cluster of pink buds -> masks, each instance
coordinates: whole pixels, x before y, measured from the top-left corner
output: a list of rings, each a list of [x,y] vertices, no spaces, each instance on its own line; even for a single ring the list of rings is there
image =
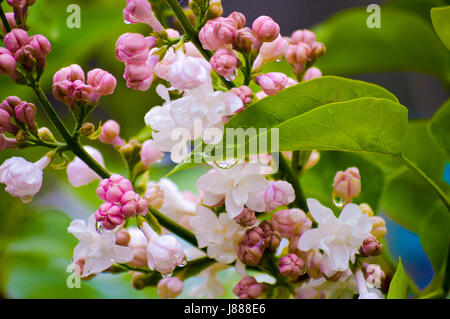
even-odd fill
[[[258,226],[247,230],[237,248],[237,254],[240,260],[245,264],[251,266],[256,266],[261,262],[264,252],[275,253],[281,241],[281,235],[274,227],[272,223],[267,221],[264,221]]]
[[[236,222],[237,223],[243,227],[249,227],[254,226],[257,220],[255,212],[251,210],[246,207],[244,207],[243,211],[237,216],[234,219]]]
[[[294,66],[296,74],[303,74],[308,63],[311,64],[324,54],[326,50],[324,44],[316,41],[316,36],[312,31],[308,30],[297,30],[291,35],[290,42],[289,46],[286,53],[286,59],[290,64]],[[309,77],[310,77],[315,74],[310,74]],[[317,76],[317,70],[315,70],[316,74]]]
[[[72,65],[61,69],[55,73],[53,80],[53,94],[56,99],[65,103],[71,110],[75,110],[80,105],[87,105],[91,106],[96,104],[102,96],[113,94],[117,83],[115,77],[106,71],[99,69],[95,69],[88,72],[87,82],[85,79],[85,73],[79,65]]]
[[[361,189],[361,179],[359,171],[356,167],[352,167],[347,169],[346,171],[339,171],[336,175],[333,182],[334,191],[333,195],[341,199],[346,203],[351,202],[353,198],[359,196]]]
[[[27,17],[28,15],[28,7],[29,7],[35,4],[36,0],[7,0],[6,2],[13,8],[14,16],[15,16],[15,20],[17,24],[24,25]]]
[[[127,82],[128,87],[135,90],[145,91],[149,89],[154,79],[153,70],[155,66],[159,61],[159,57],[155,55],[151,55],[150,52],[156,45],[156,38],[151,36],[147,37],[137,33],[127,33],[120,36],[116,44],[116,55],[119,60],[125,63],[126,67],[124,73],[124,77]],[[148,5],[150,5],[146,0]]]
[[[289,254],[289,255],[282,258],[281,259],[279,265],[279,271],[282,276],[284,276],[288,277],[293,280],[299,279],[298,278],[298,277],[305,274],[306,273],[306,269],[305,262],[299,257],[295,254]]]
[[[138,194],[134,192],[133,187],[130,181],[119,175],[113,175],[108,179],[102,180],[97,189],[97,193],[100,199],[105,201],[95,214],[96,220],[102,224],[104,228],[110,230],[115,228],[123,223],[125,218],[130,217],[134,217],[139,214],[143,216],[147,214],[148,210],[148,202]]]
[[[16,28],[7,33],[4,38],[5,48],[0,49],[0,74],[3,73],[10,75],[13,80],[21,84],[25,83],[25,80],[21,74],[16,71],[16,66],[19,65],[28,73],[32,73],[35,68],[38,78],[42,73],[46,66],[46,57],[51,51],[51,45],[47,38],[41,35],[35,35],[30,37],[26,31],[22,29]]]
[[[11,29],[15,29],[18,28],[14,13],[10,12],[6,12],[5,15],[7,21]],[[7,34],[8,33],[2,21],[0,21],[0,26],[3,33],[3,34]]]
[[[234,287],[233,291],[235,295],[241,299],[256,299],[261,296],[261,294],[265,291],[266,287],[263,283],[258,283],[255,278],[250,276],[246,276]]]
[[[251,89],[247,86],[242,86],[238,88],[233,88],[229,91],[239,97],[242,101],[244,105],[244,106],[250,104],[252,101],[253,93]],[[244,110],[244,107],[239,110],[236,112],[240,112]]]
[[[37,125],[35,121],[36,107],[34,104],[24,101],[15,96],[10,96],[0,103],[0,150],[7,148],[13,148],[17,146],[17,140],[5,137],[3,133],[8,133],[16,137],[20,130],[29,130],[37,132]]]

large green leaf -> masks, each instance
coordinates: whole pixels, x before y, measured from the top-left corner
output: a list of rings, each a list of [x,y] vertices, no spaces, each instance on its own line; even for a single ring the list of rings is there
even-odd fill
[[[399,9],[405,10],[420,16],[425,20],[431,25],[430,10],[434,7],[439,7],[449,5],[450,1],[446,0],[390,0],[383,4],[383,8],[393,7]]]
[[[399,259],[397,269],[392,280],[390,284],[389,291],[387,297],[387,299],[408,299],[408,280],[400,258]]]
[[[431,16],[433,25],[438,35],[446,47],[450,50],[450,6],[445,6],[447,7],[433,8],[431,11]]]
[[[250,106],[243,112],[233,118],[226,124],[226,128],[243,129],[254,128],[260,133],[257,139],[271,141],[271,129],[278,129],[279,135],[279,151],[310,149],[364,152],[373,152],[385,154],[396,155],[400,153],[401,143],[406,134],[407,116],[407,110],[397,103],[397,99],[390,93],[381,87],[363,82],[334,77],[323,77],[294,86],[285,90],[274,96],[265,98]],[[204,144],[201,149],[196,148],[188,158],[177,166],[171,173],[198,165],[198,158],[208,161],[219,157],[208,158],[204,153]],[[230,144],[225,146],[226,150],[231,149],[242,149],[247,146]],[[268,129],[265,133],[259,129]],[[225,135],[224,141],[228,140]]]
[[[366,12],[366,7],[347,10],[339,13],[330,19],[319,25],[314,29],[319,40],[327,45],[327,54],[316,63],[326,74],[347,75],[364,73],[398,71],[409,71],[422,72],[435,76],[448,83],[449,79],[450,57],[447,50],[442,44],[431,26],[421,17],[411,12],[391,7],[382,7],[381,12],[381,28],[368,28],[366,22],[370,14]]]
[[[444,151],[450,160],[450,100],[447,101],[435,114],[429,125],[429,129],[432,137],[437,145]]]

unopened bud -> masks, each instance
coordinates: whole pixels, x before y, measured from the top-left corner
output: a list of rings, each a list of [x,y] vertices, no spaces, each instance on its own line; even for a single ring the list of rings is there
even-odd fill
[[[246,24],[246,18],[244,14],[236,11],[233,11],[228,17],[234,20],[236,24],[238,30],[239,29],[244,28]]]
[[[369,216],[369,217],[373,217],[374,215],[374,213],[372,209],[369,204],[364,203],[362,204],[359,205],[359,206],[363,214],[365,214]]]
[[[102,125],[101,132],[99,139],[102,143],[115,145],[119,145],[123,142],[122,141],[119,135],[120,135],[120,126],[116,121],[112,120],[108,120]]]
[[[131,271],[133,272],[130,272],[132,280],[131,282],[131,286],[135,289],[137,290],[141,290],[145,288],[147,285],[147,283],[148,275],[144,273],[135,271]]]
[[[291,238],[296,236],[300,236],[307,230],[311,229],[312,223],[302,210],[294,208],[294,209],[278,211],[273,215],[271,220],[276,229],[280,232],[281,236],[287,238]]]
[[[142,148],[140,154],[141,160],[145,167],[148,167],[162,159],[163,153],[160,149],[156,147],[154,141],[152,140],[148,140],[143,143]]]
[[[265,289],[265,285],[261,283],[258,283],[254,277],[248,276],[246,277],[245,277],[234,287],[233,291],[235,295],[241,299],[256,299],[261,296],[261,295]]]
[[[157,286],[157,291],[158,295],[162,298],[167,299],[175,298],[181,294],[184,288],[184,284],[183,283],[179,278],[175,277],[171,277],[169,278],[164,278],[160,280]]]
[[[133,162],[135,159],[139,158],[141,149],[142,146],[139,144],[137,140],[133,139],[134,140],[130,140],[127,144],[122,145],[120,148],[120,152],[124,159],[129,163]]]
[[[267,16],[261,16],[253,22],[252,28],[253,32],[256,36],[261,42],[271,42],[275,40],[279,36],[280,32],[280,28],[278,24],[271,18]]]
[[[210,0],[210,6],[208,10],[208,17],[212,18],[216,18],[222,16],[223,12],[223,8],[221,2],[221,0]]]
[[[249,227],[253,226],[256,222],[256,217],[255,212],[245,207],[241,213],[233,219],[237,222],[235,223],[237,223],[243,227]]]
[[[130,235],[127,229],[123,228],[116,233],[116,244],[120,246],[128,246],[128,245],[130,241]]]
[[[52,133],[49,129],[45,127],[42,127],[38,129],[38,137],[42,140],[48,142],[56,142],[56,140],[53,134]]]
[[[364,257],[377,256],[381,254],[382,246],[378,240],[374,237],[368,237],[363,241],[363,245],[360,249],[360,254]]]
[[[372,227],[371,234],[377,238],[382,238],[386,235],[387,231],[385,220],[382,217],[378,216],[373,216],[375,217],[371,217],[372,225]]]
[[[361,179],[359,171],[356,167],[352,167],[347,169],[346,171],[339,171],[336,175],[334,179],[333,185],[334,189],[334,195],[340,198],[346,202],[351,202],[353,198],[357,197],[361,191]]]
[[[90,136],[95,133],[95,128],[94,124],[90,123],[91,122],[87,122],[83,124],[80,130],[80,134],[83,136]]]
[[[279,265],[279,270],[281,275],[284,276],[288,277],[294,280],[298,278],[300,276],[306,273],[306,268],[305,263],[301,258],[294,254],[289,254],[289,255],[282,258],[281,259]]]
[[[161,208],[164,202],[164,190],[156,183],[150,183],[147,185],[147,189],[145,194],[144,197],[147,201],[150,206],[157,210]]]

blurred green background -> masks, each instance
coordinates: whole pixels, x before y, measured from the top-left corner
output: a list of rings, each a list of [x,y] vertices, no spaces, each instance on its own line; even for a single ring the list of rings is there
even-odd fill
[[[283,1],[283,8],[289,11],[290,6],[302,6],[301,16],[308,15],[308,7],[315,16],[306,21],[294,16],[283,19],[276,5],[281,1],[258,1],[258,8],[246,1],[222,0],[226,14],[238,9],[248,15],[248,24],[258,15],[275,13],[274,19],[281,22],[282,32],[286,35],[298,28],[315,27],[319,40],[327,44],[328,54],[318,63],[325,73],[359,78],[374,82],[391,90],[410,111],[410,118],[429,117],[448,97],[450,61],[448,50],[442,45],[432,29],[429,13],[430,7],[445,5],[449,1],[419,0],[398,0],[388,1],[382,12],[384,29],[377,34],[360,25],[367,16],[365,9],[351,9],[335,16],[331,16],[349,7],[387,1],[352,1],[340,4],[334,1]],[[66,229],[73,218],[85,219],[95,211],[101,203],[95,193],[96,183],[75,190],[69,186],[65,172],[47,169],[42,190],[30,205],[24,205],[4,192],[0,186],[0,297],[19,298],[156,298],[155,288],[136,291],[130,287],[130,276],[102,274],[87,282],[83,281],[81,289],[70,289],[66,287],[67,268],[77,241]],[[122,77],[124,66],[115,56],[115,44],[118,37],[125,32],[149,33],[150,29],[143,25],[128,25],[123,22],[122,12],[126,0],[39,0],[30,10],[28,22],[32,34],[44,34],[52,42],[52,52],[48,58],[48,67],[41,82],[50,99],[52,75],[61,68],[74,63],[81,65],[86,72],[97,67],[107,70],[117,77],[118,85],[114,95],[102,98],[100,106],[94,111],[89,120],[93,123],[114,119],[120,123],[122,129],[121,136],[126,139],[136,135],[144,126],[144,116],[152,106],[158,105],[161,101],[154,91],[140,92],[128,89]],[[334,156],[323,154],[323,164],[305,176],[305,183],[326,194],[330,189],[332,175],[349,162],[367,166],[367,177],[385,183],[384,171],[368,164],[368,160],[340,154]],[[30,89],[13,84],[6,76],[0,76],[0,101],[12,94],[30,102],[37,103]],[[98,142],[84,142],[101,150],[110,171],[125,175],[126,171],[119,156],[113,149]],[[195,181],[207,168],[202,167],[181,172],[171,177],[181,189],[196,192]],[[81,29],[70,29],[66,26],[67,6],[73,2],[81,6]],[[5,150],[0,153],[0,163],[14,155],[22,156],[31,161],[39,159],[46,150],[34,149],[17,152]],[[220,275],[228,289],[225,297],[232,297],[231,287],[240,279],[233,271],[224,271]],[[163,163],[151,169],[151,180],[160,180],[171,168]],[[441,153],[433,148],[429,156],[441,156],[434,162],[437,175],[441,174],[445,163]],[[70,126],[72,118],[63,104],[51,99],[57,110]],[[40,125],[54,129],[40,111],[37,120]],[[187,298],[189,289],[199,279],[190,279],[182,296]],[[407,87],[398,82],[411,75],[413,85]],[[368,189],[372,196],[381,198],[381,189]],[[321,11],[315,7],[320,3],[330,5]],[[286,66],[278,64],[267,67],[277,70]],[[416,94],[417,85],[425,91],[424,95]],[[427,272],[432,271],[427,260]]]

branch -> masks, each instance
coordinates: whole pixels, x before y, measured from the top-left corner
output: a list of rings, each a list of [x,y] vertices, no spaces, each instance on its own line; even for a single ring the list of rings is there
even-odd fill
[[[3,10],[2,5],[3,0],[0,0],[0,18],[5,28],[7,34],[8,33],[11,31],[11,28],[5,14]]]
[[[290,183],[293,187],[295,192],[295,202],[294,200],[295,205],[301,209],[305,212],[308,212],[307,202],[300,183],[298,179],[291,169],[289,165],[286,160],[280,152],[279,157],[279,164],[281,172],[283,173],[286,178],[286,181]]]

